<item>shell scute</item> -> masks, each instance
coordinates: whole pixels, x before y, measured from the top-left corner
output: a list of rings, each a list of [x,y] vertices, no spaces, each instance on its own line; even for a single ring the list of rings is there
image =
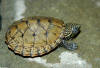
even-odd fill
[[[32,57],[44,55],[45,54],[56,48],[61,41],[61,38],[65,37],[63,36],[63,32],[65,28],[64,26],[64,22],[58,19],[50,17],[44,17],[38,16],[40,17],[34,17],[24,18],[20,20],[15,22],[15,23],[10,26],[10,28],[6,34],[6,42],[9,43],[8,46],[10,49],[14,51],[14,53],[20,54],[20,55],[24,56],[28,56]]]

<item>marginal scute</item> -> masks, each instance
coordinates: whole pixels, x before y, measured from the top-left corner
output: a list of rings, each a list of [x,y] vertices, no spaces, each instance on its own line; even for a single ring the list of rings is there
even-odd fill
[[[15,22],[8,28],[10,28],[6,34],[6,42],[10,44],[8,44],[8,48],[10,48],[15,53],[19,54],[23,56],[31,56],[29,57],[41,56],[48,53],[57,47],[58,45],[61,41],[61,40],[64,36],[64,33],[63,35],[65,28],[64,22],[58,19],[51,17],[35,16],[37,17],[32,17],[24,18]]]

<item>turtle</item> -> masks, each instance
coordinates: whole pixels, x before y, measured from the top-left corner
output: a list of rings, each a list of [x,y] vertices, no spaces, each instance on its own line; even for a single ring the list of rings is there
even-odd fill
[[[80,31],[80,24],[73,23],[69,23],[65,24],[62,20],[52,17],[39,16],[35,16],[33,17],[29,17],[23,18],[14,22],[12,25],[10,25],[7,31],[5,36],[6,38],[6,40],[5,41],[8,46],[8,49],[12,50],[14,53],[20,55],[24,57],[35,57],[42,56],[49,53],[55,49],[62,44],[61,46],[65,46],[63,47],[65,48],[72,51],[77,49],[78,47],[76,43],[72,42],[68,42],[68,40],[73,39]]]

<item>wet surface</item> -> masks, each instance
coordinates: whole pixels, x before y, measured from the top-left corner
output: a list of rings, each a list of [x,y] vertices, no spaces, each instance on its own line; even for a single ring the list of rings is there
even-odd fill
[[[2,0],[1,4],[2,8],[1,13],[2,19],[2,28],[0,32],[0,67],[15,68],[41,68],[39,67],[44,68],[100,68],[100,18],[100,0]],[[20,56],[16,55],[8,49],[6,44],[5,43],[5,34],[8,28],[13,22],[14,21],[24,17],[28,17],[29,16],[48,16],[57,18],[62,20],[66,23],[72,22],[73,23],[77,23],[81,25],[81,33],[72,41],[75,42],[76,42],[79,47],[77,50],[73,51],[69,51],[64,48],[60,47],[54,51],[49,54],[42,57],[34,58],[24,58]]]

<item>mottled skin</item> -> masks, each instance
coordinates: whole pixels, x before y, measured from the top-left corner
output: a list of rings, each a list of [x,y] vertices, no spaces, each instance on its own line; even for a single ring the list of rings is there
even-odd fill
[[[8,48],[10,48],[15,53],[19,54],[23,56],[31,56],[29,57],[41,56],[48,53],[53,50],[59,45],[57,44],[63,43],[64,47],[70,50],[74,50],[77,49],[77,45],[74,43],[69,43],[66,41],[72,38],[79,33],[80,26],[77,24],[70,24],[70,23],[65,25],[63,21],[55,18],[50,17],[46,17],[38,16],[36,17],[32,17],[24,18],[13,23],[9,28],[6,34],[6,43],[8,44]]]
[[[78,48],[79,47],[75,44],[77,43],[72,42],[70,43],[66,42],[70,39],[74,38],[80,31],[80,25],[79,24],[75,24],[69,23],[65,25],[67,26],[66,27],[64,35],[65,37],[66,38],[62,39],[62,42],[65,48],[67,48],[69,50],[74,50]]]

